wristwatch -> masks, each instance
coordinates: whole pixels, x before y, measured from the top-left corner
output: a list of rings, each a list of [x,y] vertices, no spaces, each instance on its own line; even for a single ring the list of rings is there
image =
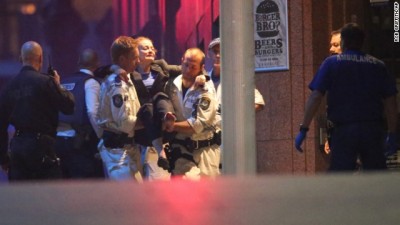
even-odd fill
[[[310,129],[302,124],[300,124],[300,131],[302,131],[306,132]]]

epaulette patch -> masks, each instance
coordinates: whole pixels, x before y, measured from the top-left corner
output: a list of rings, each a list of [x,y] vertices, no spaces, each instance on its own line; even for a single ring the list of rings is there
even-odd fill
[[[115,75],[114,82],[115,82],[115,86],[122,86],[122,82],[120,77],[117,75],[116,77]]]

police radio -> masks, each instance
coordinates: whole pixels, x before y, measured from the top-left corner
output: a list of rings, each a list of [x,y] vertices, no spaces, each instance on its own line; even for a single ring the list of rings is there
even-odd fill
[[[51,59],[49,55],[48,57],[49,63],[47,71],[48,75],[54,77],[55,75],[55,71],[53,67],[52,68]]]

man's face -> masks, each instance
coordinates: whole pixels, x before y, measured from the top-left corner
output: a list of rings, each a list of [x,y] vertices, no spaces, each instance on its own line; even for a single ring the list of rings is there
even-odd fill
[[[330,53],[333,55],[342,53],[341,46],[340,47],[341,38],[340,34],[336,34],[332,35],[330,43]]]
[[[139,51],[139,56],[140,62],[144,62],[148,61],[149,62],[153,62],[155,58],[156,54],[156,50],[153,45],[153,44],[150,40],[144,39],[142,40],[141,40],[138,47]]]
[[[220,45],[218,44],[214,46],[213,47],[213,48],[209,50],[209,56],[213,61],[214,66],[219,66],[220,64]]]
[[[139,58],[139,52],[137,48],[136,48],[128,54],[120,57],[120,65],[122,68],[123,69],[129,73],[134,71],[140,61]]]
[[[184,77],[193,79],[198,76],[202,72],[204,65],[201,65],[202,57],[198,55],[189,53],[190,54],[185,54],[185,55],[182,59],[182,73]]]

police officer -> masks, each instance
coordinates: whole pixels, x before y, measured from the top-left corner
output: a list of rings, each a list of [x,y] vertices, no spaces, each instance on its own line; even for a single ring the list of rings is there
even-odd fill
[[[208,50],[208,55],[212,60],[213,64],[211,70],[207,72],[210,76],[214,84],[219,104],[221,104],[222,94],[222,87],[220,84],[220,62],[221,58],[220,51],[220,38],[215,38],[209,43]],[[256,89],[255,90],[255,111],[258,112],[263,110],[265,105],[264,99],[260,92]]]
[[[201,75],[204,68],[205,55],[199,48],[191,48],[186,51],[182,59],[182,74],[173,80],[168,91],[168,95],[171,100],[175,110],[177,121],[166,127],[166,131],[172,131],[177,132],[176,136],[170,143],[172,149],[172,153],[173,175],[179,175],[189,179],[198,179],[202,176],[214,177],[220,174],[219,166],[220,162],[220,150],[219,146],[220,142],[216,134],[217,115],[218,103],[215,95],[215,91],[211,80],[206,83],[204,88],[200,87],[196,88],[195,81],[197,76]]]
[[[97,123],[104,129],[99,145],[100,154],[107,171],[108,177],[114,180],[134,179],[139,182],[142,181],[140,157],[140,153],[138,148],[134,143],[133,139],[137,120],[137,115],[140,105],[136,90],[129,76],[118,75],[114,73],[105,78],[101,86],[100,93],[100,103],[98,111],[98,119]],[[139,62],[137,44],[132,37],[125,36],[120,36],[112,43],[111,50],[112,61],[121,68],[129,73],[134,71],[138,62]]]
[[[220,85],[220,73],[221,75],[220,66],[221,59],[220,48],[220,39],[219,37],[214,39],[209,43],[208,50],[208,55],[212,60],[212,64],[213,62],[211,69],[208,73],[211,77],[212,82],[213,81],[215,89],[216,89],[216,95],[218,100],[219,106],[219,113],[221,113],[222,93],[222,85]],[[265,105],[264,99],[259,90],[255,88],[255,98],[254,102],[255,112],[258,112],[263,110]],[[219,121],[218,126],[221,127],[221,121]]]
[[[72,114],[74,109],[74,99],[72,94],[60,86],[60,77],[56,71],[53,72],[53,76],[44,75],[39,72],[42,66],[43,58],[43,54],[41,46],[37,43],[33,41],[28,41],[22,45],[21,52],[21,58],[23,66],[19,74],[10,81],[6,87],[0,98],[0,162],[4,168],[8,163],[7,152],[7,127],[10,123],[15,127],[16,131],[14,136],[11,141],[10,150],[10,163],[9,180],[16,180],[48,179],[61,177],[58,160],[55,155],[54,148],[59,111],[68,114]]]
[[[61,167],[64,178],[89,178],[104,177],[102,162],[98,155],[97,145],[102,134],[102,130],[96,123],[97,117],[97,113],[99,102],[100,82],[94,77],[93,72],[99,65],[99,61],[97,53],[91,49],[85,49],[80,55],[78,62],[79,71],[67,77],[62,78],[61,83],[65,88],[73,93],[75,98],[75,111],[73,115],[66,115],[60,112],[59,119],[59,125],[57,131],[57,138],[56,149],[57,155],[60,159]]]
[[[328,117],[333,123],[333,129],[331,135],[331,158],[330,171],[353,171],[356,166],[357,156],[359,156],[364,170],[379,170],[386,169],[385,152],[390,155],[397,151],[395,136],[396,122],[397,118],[396,93],[397,93],[394,78],[389,75],[383,62],[360,51],[364,38],[364,33],[356,23],[345,24],[341,31],[341,47],[344,53],[328,57],[323,63],[309,86],[312,92],[306,104],[304,119],[300,127],[300,132],[297,136],[295,142],[296,149],[302,152],[301,145],[305,138],[312,118],[318,109],[325,92],[327,96]],[[384,141],[385,133],[383,119],[384,109],[386,113],[388,131],[385,150]]]

